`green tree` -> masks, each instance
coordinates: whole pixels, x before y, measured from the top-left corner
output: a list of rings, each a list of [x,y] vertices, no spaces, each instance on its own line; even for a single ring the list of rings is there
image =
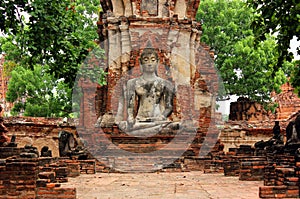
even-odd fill
[[[22,17],[21,13],[28,2],[28,0],[2,0],[4,1],[0,1],[0,30],[6,33],[10,32],[14,34],[16,34],[22,26]]]
[[[271,34],[276,35],[277,46],[276,50],[279,56],[274,65],[274,71],[278,71],[280,67],[284,66],[284,60],[290,61],[294,58],[293,54],[289,51],[290,45],[291,40],[295,37],[299,42],[300,36],[300,2],[297,0],[248,0],[247,2],[249,7],[252,7],[255,11],[255,17],[253,21],[252,25],[255,35],[256,43],[266,40],[266,34]],[[296,67],[292,74],[291,80],[292,84],[296,89],[300,97],[300,68]],[[300,47],[298,46],[297,50],[297,54],[300,55]],[[295,60],[298,65],[300,64],[300,60]]]
[[[253,19],[253,9],[246,7],[245,1],[239,0],[203,0],[200,5],[197,15],[197,20],[201,21],[203,30],[202,42],[206,43],[214,49],[216,55],[215,64],[220,73],[222,80],[223,80],[226,94],[222,93],[223,97],[227,95],[231,95],[244,96],[256,101],[270,103],[270,94],[273,90],[280,92],[280,87],[286,80],[285,74],[287,68],[281,68],[281,70],[274,71],[273,65],[275,64],[278,55],[275,50],[276,44],[274,37],[268,36],[266,41],[259,43],[257,47],[254,46],[254,35],[251,28],[251,23]]]
[[[68,95],[70,95],[71,90],[64,84],[62,80],[55,80],[51,74],[47,73],[47,67],[45,66],[35,65],[33,70],[27,69],[23,67],[18,66],[12,71],[11,76],[11,80],[8,86],[8,90],[6,99],[10,102],[14,102],[14,106],[12,110],[12,115],[17,115],[18,113],[22,113],[26,116],[47,117],[52,117],[65,116],[70,113],[65,110],[70,110],[71,104],[68,100]]]
[[[25,0],[6,0],[0,2],[0,28],[6,35],[0,38],[0,52],[5,54],[5,60],[4,67],[8,77],[15,66],[19,71],[21,66],[29,73],[28,69],[34,71],[37,65],[44,66],[43,71],[40,75],[47,75],[47,78],[51,77],[53,82],[60,82],[61,87],[73,88],[74,83],[78,70],[85,59],[92,49],[99,48],[95,40],[98,38],[96,22],[101,9],[99,0],[35,0],[31,1]],[[35,110],[37,105],[41,106],[49,107],[50,101],[44,100],[40,100],[31,110]],[[60,99],[65,99],[65,103],[69,104],[71,100],[71,92],[63,92],[64,97]],[[13,85],[21,83],[22,78],[12,78],[9,83]],[[67,104],[66,106],[60,106],[65,108],[64,112],[69,112],[72,108]],[[21,92],[25,95],[14,100],[22,99],[27,101],[27,93]],[[16,103],[14,110],[18,111],[21,103]],[[29,111],[28,105],[25,114],[29,115],[35,111]],[[38,91],[40,89],[40,85],[33,84]],[[28,82],[31,79],[24,77]],[[57,110],[53,112],[57,116]],[[9,87],[13,90],[14,86]],[[29,102],[26,104],[34,104]]]
[[[266,33],[276,34],[276,39],[278,44],[277,49],[280,56],[278,62],[280,67],[285,59],[291,61],[293,57],[292,53],[288,51],[290,46],[290,42],[295,35],[299,40],[300,34],[300,2],[295,0],[289,0],[291,1],[283,0],[248,0],[247,2],[249,7],[252,7],[255,11],[256,14],[252,24],[255,35],[258,42],[266,39]],[[300,54],[300,49],[298,46],[298,54]]]
[[[79,65],[85,58],[91,49],[97,46],[94,39],[97,39],[97,31],[96,20],[100,6],[100,2],[96,0],[82,0],[78,1],[62,0],[36,0],[28,2],[27,0],[21,0],[17,1],[5,1],[0,4],[0,15],[2,14],[3,22],[0,24],[0,28],[7,34],[13,36],[13,42],[17,47],[21,53],[17,61],[20,61],[22,65],[32,69],[35,64],[45,64],[49,65],[49,72],[53,74],[55,78],[64,78],[66,83],[73,85]],[[28,14],[28,20],[23,16],[11,13],[20,13],[20,10]],[[16,57],[10,58],[5,59],[15,61]]]

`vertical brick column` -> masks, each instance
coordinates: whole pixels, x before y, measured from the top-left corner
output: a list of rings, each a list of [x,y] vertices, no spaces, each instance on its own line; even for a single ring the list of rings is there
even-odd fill
[[[189,85],[178,85],[177,88],[177,99],[178,105],[181,111],[183,121],[184,120],[191,120],[192,118],[192,111],[191,104],[193,104],[192,98],[192,94],[191,89]]]
[[[5,183],[6,185],[8,178],[9,180],[9,175],[6,171],[6,165],[5,167],[6,163],[5,160],[1,160],[0,163],[0,199],[1,197],[1,196],[5,196],[6,194],[6,188]]]
[[[83,95],[81,104],[80,115],[80,124],[81,126],[90,127],[94,126],[96,122],[97,118],[95,110],[95,107],[97,84],[89,81],[84,80],[80,80],[79,84],[82,89]]]
[[[4,172],[4,176],[7,178],[3,181],[4,183],[4,187],[6,191],[6,194],[7,198],[35,198],[36,196],[36,183],[38,176],[38,160],[35,158],[22,158],[20,159],[7,159],[6,166],[6,168]]]

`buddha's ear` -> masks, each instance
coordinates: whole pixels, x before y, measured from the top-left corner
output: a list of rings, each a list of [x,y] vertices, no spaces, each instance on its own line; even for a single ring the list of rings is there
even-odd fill
[[[139,64],[141,73],[143,73],[143,67],[141,59],[141,57],[137,60],[139,60]]]

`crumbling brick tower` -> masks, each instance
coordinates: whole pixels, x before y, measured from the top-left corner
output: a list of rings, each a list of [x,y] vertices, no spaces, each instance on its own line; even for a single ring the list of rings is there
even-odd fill
[[[201,31],[201,23],[194,21],[199,4],[199,0],[114,0],[101,0],[102,11],[98,23],[98,31],[101,45],[105,50],[105,69],[108,73],[107,78],[107,86],[101,87],[82,82],[83,98],[81,106],[80,124],[78,128],[79,133],[89,144],[89,148],[98,154],[100,149],[95,151],[100,142],[105,143],[108,139],[113,141],[115,145],[122,146],[126,150],[126,143],[132,143],[134,139],[124,135],[120,136],[120,131],[113,121],[120,105],[120,97],[122,93],[122,87],[128,79],[137,77],[141,74],[140,70],[139,57],[144,48],[149,47],[156,49],[159,56],[158,76],[173,82],[175,89],[174,110],[169,119],[175,121],[192,120],[196,130],[190,145],[186,150],[189,155],[194,156],[205,155],[210,151],[217,141],[218,133],[214,122],[215,102],[218,86],[218,77],[213,64],[213,54],[206,45],[200,43]],[[138,140],[127,148],[138,152],[142,145]],[[96,120],[100,118],[110,124],[99,127],[95,127]],[[152,143],[152,151],[163,146],[158,147]],[[108,148],[104,147],[100,147],[102,151]],[[139,147],[132,147],[135,143]],[[95,104],[91,103],[95,99]],[[126,112],[124,116],[126,121]],[[118,142],[115,140],[123,140]]]

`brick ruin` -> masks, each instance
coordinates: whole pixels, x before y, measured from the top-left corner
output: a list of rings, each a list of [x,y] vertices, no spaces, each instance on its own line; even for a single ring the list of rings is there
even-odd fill
[[[107,86],[100,86],[86,79],[79,79],[79,85],[82,90],[83,96],[80,105],[80,117],[77,124],[67,124],[60,120],[45,120],[38,118],[6,118],[5,124],[9,130],[8,136],[16,135],[16,142],[19,147],[0,147],[1,160],[0,167],[0,198],[76,198],[76,188],[60,188],[60,183],[66,182],[69,177],[74,177],[82,173],[129,171],[136,172],[157,170],[168,171],[187,171],[198,168],[198,162],[202,159],[207,159],[207,154],[211,151],[219,152],[221,148],[218,138],[219,131],[215,124],[215,102],[218,85],[216,72],[213,65],[213,53],[208,46],[200,43],[201,29],[201,24],[195,21],[199,1],[171,1],[167,4],[160,1],[145,2],[141,1],[110,1],[101,1],[103,10],[98,21],[100,44],[105,50],[106,56],[104,69],[107,73]],[[158,74],[161,78],[166,79],[173,83],[176,89],[173,112],[169,119],[173,121],[191,121],[190,125],[195,127],[185,129],[179,137],[174,131],[161,135],[156,135],[146,139],[125,135],[114,122],[114,118],[120,99],[122,84],[129,79],[136,77],[140,75],[139,57],[142,50],[148,46],[157,49],[159,59]],[[63,130],[70,132],[83,144],[96,159],[80,160],[75,157],[67,158],[59,156],[58,133]],[[40,152],[43,146],[47,145],[52,152],[53,157],[38,157],[31,155],[32,151],[28,151],[26,144],[33,145],[33,152]],[[99,120],[105,121],[105,125],[96,125]],[[119,167],[125,164],[125,168]],[[157,149],[160,153],[156,154]]]
[[[300,99],[294,91],[294,88],[287,82],[281,86],[281,93],[279,94],[272,93],[271,96],[273,98],[274,102],[278,104],[278,107],[276,108],[274,113],[265,110],[262,105],[256,102],[250,101],[249,99],[241,97],[235,102],[230,103],[230,112],[229,119],[233,121],[243,121],[254,122],[270,120],[275,121],[275,120],[284,122],[289,121],[292,115],[300,110]]]
[[[67,182],[69,177],[75,177],[80,175],[80,173],[96,173],[96,162],[94,159],[86,160],[71,159],[67,157],[59,157],[59,141],[58,133],[63,130],[71,132],[76,135],[76,130],[75,126],[69,123],[65,123],[62,119],[16,117],[14,118],[4,118],[4,124],[8,130],[7,134],[9,137],[16,136],[16,141],[17,146],[0,146],[0,198],[11,199],[20,198],[24,199],[35,198],[67,198],[72,199],[76,198],[76,188],[71,188],[61,187],[61,183]],[[41,150],[43,146],[48,146],[52,153],[52,157],[41,157]],[[40,155],[36,157],[36,151]]]
[[[241,180],[257,180],[264,181],[264,186],[260,187],[258,193],[261,198],[299,198],[299,177],[300,160],[292,154],[257,153],[253,147],[254,142],[271,137],[274,119],[280,119],[283,135],[288,122],[294,119],[298,113],[298,99],[294,98],[289,85],[284,86],[284,93],[275,97],[280,103],[276,114],[272,116],[267,116],[258,104],[241,101],[231,107],[239,121],[231,121],[225,124],[221,133],[216,127],[215,100],[217,89],[217,76],[212,64],[213,52],[209,51],[209,47],[199,43],[199,39],[201,35],[201,24],[194,21],[199,1],[170,1],[168,5],[158,1],[154,1],[154,6],[139,1],[101,1],[103,12],[98,23],[101,44],[106,50],[105,69],[108,73],[107,79],[108,85],[102,87],[82,78],[79,82],[83,92],[83,97],[80,105],[81,114],[78,122],[65,122],[61,119],[27,118],[5,118],[4,124],[9,129],[8,136],[16,135],[16,141],[19,147],[0,147],[0,198],[76,198],[76,188],[61,188],[61,183],[67,182],[69,177],[75,177],[81,174],[92,174],[96,172],[133,172],[152,171],[152,160],[159,165],[158,169],[168,172],[201,170],[206,173],[221,172],[226,176],[237,176]],[[114,115],[118,107],[120,92],[120,86],[129,79],[139,76],[140,72],[138,60],[141,51],[149,42],[153,48],[159,48],[160,63],[158,73],[162,77],[176,83],[177,91],[174,101],[173,116],[169,119],[196,118],[196,130],[190,145],[179,149],[174,144],[158,155],[147,156],[147,154],[167,146],[175,137],[173,133],[156,136],[146,139],[141,139],[124,134],[114,122]],[[59,157],[58,134],[62,130],[70,132],[96,157],[86,160],[80,160],[75,157]],[[25,144],[32,144],[40,152],[43,146],[47,145],[52,152],[53,157],[25,157],[21,155],[26,151]],[[191,132],[187,131],[176,143],[180,146]],[[188,65],[188,70],[181,71],[180,67],[176,63],[180,65]],[[119,165],[130,165],[134,168],[129,171]],[[105,125],[96,125],[99,119],[106,121]],[[125,155],[115,158],[121,148]],[[179,156],[177,150],[185,152]],[[173,161],[170,165],[168,157]],[[132,156],[133,152],[139,156]],[[132,165],[137,160],[138,164]],[[188,47],[182,45],[188,43]],[[125,154],[129,151],[130,155]]]
[[[171,1],[167,3],[159,1],[152,1],[148,3],[141,1],[101,1],[103,11],[98,22],[98,31],[101,45],[105,50],[104,70],[108,73],[106,86],[100,86],[91,82],[87,79],[78,79],[83,95],[80,105],[81,109],[79,123],[77,130],[91,152],[102,161],[114,168],[126,169],[119,165],[129,164],[133,162],[144,162],[139,165],[130,165],[135,171],[146,169],[155,163],[162,169],[166,167],[168,160],[164,160],[164,156],[177,160],[175,167],[182,168],[184,164],[184,158],[205,156],[212,150],[218,151],[220,146],[218,139],[219,131],[216,127],[215,101],[218,88],[218,77],[213,64],[213,53],[208,46],[200,43],[201,31],[201,24],[195,21],[199,1]],[[162,78],[171,82],[175,88],[174,104],[172,114],[167,118],[171,121],[191,121],[191,129],[187,129],[181,135],[176,137],[176,131],[161,135],[156,135],[146,138],[139,138],[128,135],[121,131],[115,120],[123,93],[122,88],[128,80],[140,76],[141,72],[139,60],[141,53],[146,46],[157,50],[159,61],[157,75]],[[146,161],[151,159],[153,162],[149,165]],[[122,117],[126,118],[126,112]],[[185,143],[191,143],[188,147]],[[131,161],[134,157],[137,161]]]
[[[258,194],[260,198],[300,198],[299,191],[299,158],[293,154],[287,153],[280,153],[280,154],[271,152],[269,153],[258,153],[254,148],[249,145],[241,145],[235,148],[230,148],[228,152],[219,156],[214,157],[215,160],[209,161],[205,164],[204,172],[208,173],[213,172],[219,172],[224,173],[225,176],[236,176],[242,181],[263,181],[263,186],[259,187]]]
[[[272,93],[271,96],[278,105],[274,113],[268,112],[264,109],[262,105],[256,102],[250,101],[249,99],[241,97],[237,101],[230,104],[230,110],[229,121],[224,124],[224,127],[219,137],[222,141],[225,146],[225,151],[228,151],[228,148],[233,147],[237,147],[240,145],[254,145],[254,143],[260,140],[266,140],[272,136],[272,128],[275,121],[279,121],[281,128],[281,133],[285,135],[285,130],[289,122],[294,120],[299,113],[300,109],[300,98],[296,94],[293,88],[288,82],[281,86],[282,93],[276,94]]]
[[[67,157],[48,157],[26,158],[20,156],[25,151],[23,139],[32,139],[34,146],[40,148],[45,144],[37,139],[47,136],[48,141],[54,140],[56,144],[54,147],[49,146],[52,151],[56,154],[55,149],[58,144],[58,132],[63,129],[71,131],[75,129],[74,123],[64,123],[61,119],[57,120],[38,118],[17,118],[11,119],[5,118],[5,124],[9,130],[9,137],[13,134],[17,135],[16,141],[19,147],[0,147],[0,198],[76,198],[76,188],[66,188],[60,184],[67,182],[69,178],[78,176],[82,174],[92,174],[98,172],[118,172],[113,170],[105,164],[95,159],[83,160],[79,160],[74,157],[71,159]],[[237,147],[230,147],[227,152],[218,151],[214,153],[208,158],[186,157],[182,159],[180,164],[175,163],[161,170],[166,172],[183,171],[204,171],[204,173],[210,173],[215,172],[222,173],[226,176],[236,176],[242,181],[263,181],[264,185],[258,188],[258,193],[261,198],[299,198],[299,164],[300,160],[292,154],[286,153],[280,154],[268,153],[267,151],[258,153],[251,145],[241,145]]]
[[[75,125],[71,123],[63,123],[61,119],[59,120],[36,118],[22,118],[6,119],[5,124],[9,130],[9,137],[13,134],[17,135],[17,139],[18,147],[0,147],[0,198],[76,198],[76,188],[70,188],[62,187],[61,183],[67,182],[68,178],[75,177],[81,174],[92,174],[96,172],[117,172],[112,170],[104,164],[94,159],[86,160],[82,160],[59,157],[22,158],[20,155],[24,152],[23,139],[32,138],[34,146],[40,148],[45,144],[37,139],[44,137],[48,130],[47,141],[54,140],[58,146],[58,132],[63,129],[71,131],[75,129]],[[259,187],[258,193],[261,198],[299,198],[299,159],[291,154],[257,153],[251,145],[239,145],[241,146],[228,148],[228,152],[218,152],[211,154],[210,158],[185,157],[181,163],[181,167],[175,163],[161,170],[166,172],[183,171],[204,171],[204,173],[220,172],[227,176],[236,176],[242,181],[258,180],[264,182],[263,186]],[[50,149],[55,153],[55,147]]]
[[[4,63],[5,55],[0,55],[0,99],[1,99],[0,103],[3,109],[4,109],[4,113],[8,113],[12,106],[12,104],[5,101],[7,89],[8,87],[8,82],[9,78],[4,74],[4,69],[3,65]]]
[[[268,112],[263,109],[262,105],[244,98],[241,98],[236,102],[231,103],[230,112],[230,121],[226,123],[220,135],[221,142],[225,145],[225,154],[212,158],[216,160],[209,162],[206,172],[223,172],[225,176],[237,176],[241,180],[251,180],[262,181],[265,183],[259,189],[258,193],[260,198],[300,198],[299,183],[299,154],[294,150],[299,147],[297,143],[288,150],[288,146],[285,146],[285,150],[280,152],[276,151],[260,151],[254,148],[254,144],[261,140],[267,140],[273,136],[272,128],[275,120],[280,123],[281,130],[281,134],[285,136],[284,141],[286,144],[286,129],[290,121],[295,121],[296,117],[300,114],[299,105],[300,100],[294,92],[294,90],[288,82],[281,87],[282,93],[276,95],[272,94],[273,99],[279,105],[274,114]]]

